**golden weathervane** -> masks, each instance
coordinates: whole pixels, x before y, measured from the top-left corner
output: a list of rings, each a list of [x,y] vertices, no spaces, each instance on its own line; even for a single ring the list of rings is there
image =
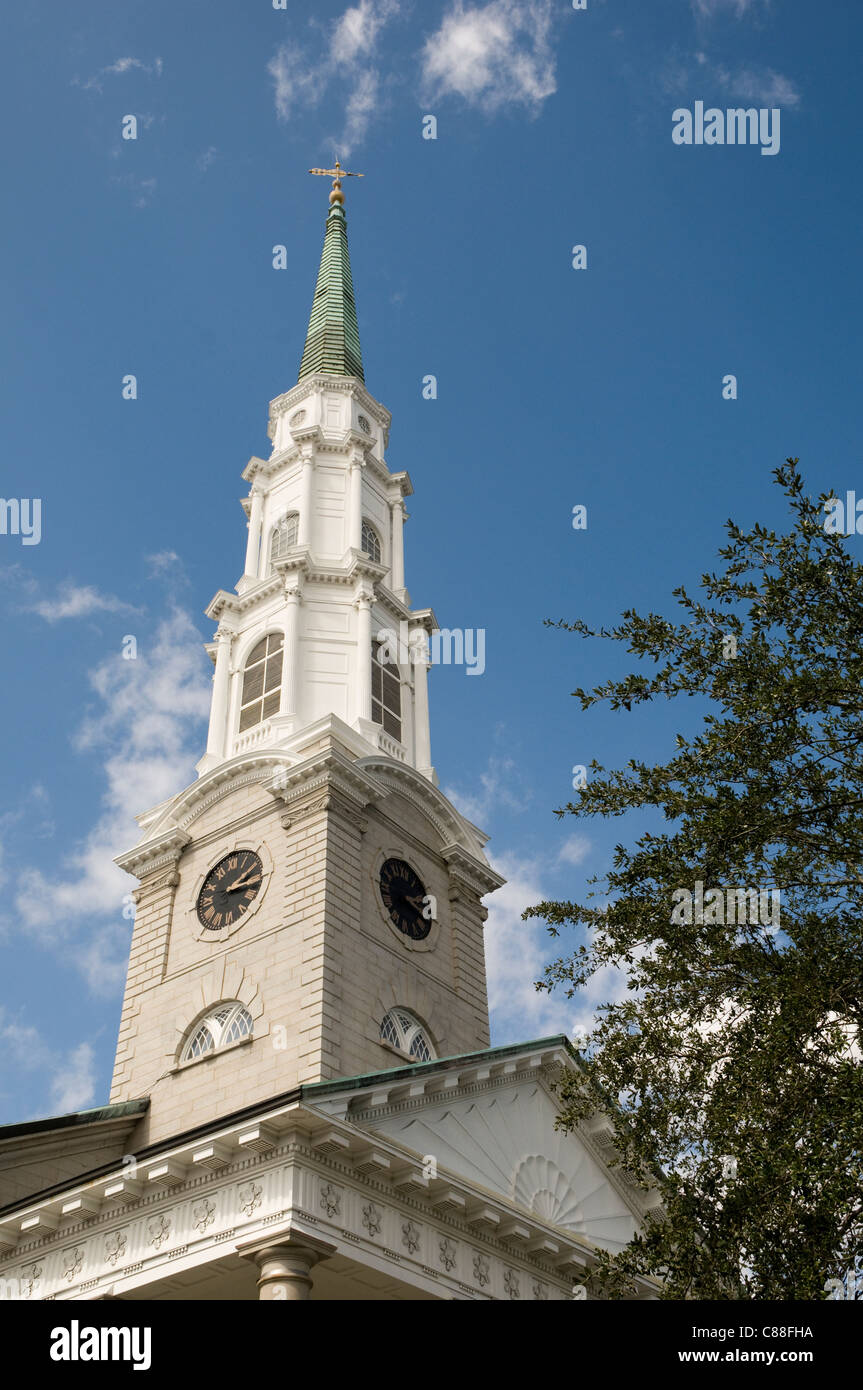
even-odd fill
[[[344,177],[364,177],[364,174],[341,169],[340,160],[336,159],[334,169],[313,168],[309,170],[310,174],[321,176],[330,177],[334,180],[329,200],[331,204],[345,202],[341,187],[341,182]]]

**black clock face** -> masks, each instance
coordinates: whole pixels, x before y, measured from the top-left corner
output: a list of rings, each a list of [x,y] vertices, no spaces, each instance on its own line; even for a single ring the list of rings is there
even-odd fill
[[[427,937],[432,925],[430,913],[425,900],[427,896],[425,887],[410,865],[399,859],[387,859],[380,870],[380,889],[383,902],[394,924],[401,933],[414,940],[421,940]],[[424,911],[429,912],[428,916],[424,916]]]
[[[197,915],[203,927],[213,931],[232,926],[241,920],[261,890],[263,879],[263,866],[260,857],[252,851],[240,850],[227,855],[209,872],[198,896]]]

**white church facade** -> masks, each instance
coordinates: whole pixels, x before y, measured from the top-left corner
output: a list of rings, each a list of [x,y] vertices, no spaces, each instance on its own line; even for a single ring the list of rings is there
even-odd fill
[[[137,881],[135,921],[110,1098],[100,1109],[0,1128],[0,1278],[20,1299],[283,1300],[569,1299],[587,1281],[599,1248],[620,1249],[648,1217],[654,1200],[612,1164],[611,1124],[601,1108],[572,1135],[555,1130],[555,1082],[579,1062],[564,1036],[490,1048],[484,950],[485,897],[502,884],[483,852],[487,837],[443,796],[431,761],[427,646],[437,622],[431,609],[413,609],[405,583],[404,524],[412,480],[386,463],[391,416],[365,387],[338,166],[299,383],[269,405],[270,456],[246,465],[248,533],[242,577],[211,601],[213,690],[207,745],[194,784],[138,818],[141,839],[117,861]],[[394,660],[387,633],[402,638]]]

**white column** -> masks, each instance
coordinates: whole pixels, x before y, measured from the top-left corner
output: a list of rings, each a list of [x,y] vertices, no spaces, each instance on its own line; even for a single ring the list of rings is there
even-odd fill
[[[358,550],[361,549],[362,517],[363,459],[355,455],[351,462],[350,481],[350,490],[349,531],[348,546]]]
[[[291,1247],[277,1247],[260,1253],[259,1261],[260,1275],[258,1281],[259,1301],[299,1301],[308,1299],[312,1288],[311,1270],[321,1257],[315,1252]]]
[[[313,484],[314,461],[310,454],[303,457],[300,505],[297,544],[309,546],[311,544],[312,530]]]
[[[260,572],[260,550],[263,497],[257,488],[253,488],[251,499],[251,509],[248,527],[248,535],[245,568],[245,574],[250,577],[257,578]]]
[[[298,656],[299,650],[299,612],[301,597],[298,587],[286,590],[286,602],[285,635],[283,676],[279,714],[292,715],[297,713]]]
[[[371,721],[371,594],[367,591],[362,591],[354,604],[358,611],[356,653],[357,667],[356,690],[356,709],[358,718]]]
[[[414,653],[414,734],[416,754],[416,769],[421,772],[427,772],[431,769],[430,726],[427,679],[428,675],[429,658],[428,637],[421,645],[417,638]]]
[[[397,593],[405,588],[404,567],[404,532],[405,510],[403,498],[399,498],[392,505],[392,556],[391,573],[392,589]]]
[[[235,1247],[240,1257],[254,1263],[261,1272],[258,1279],[259,1301],[297,1301],[309,1299],[312,1288],[311,1270],[318,1263],[336,1253],[336,1247],[330,1243],[288,1228],[281,1232],[276,1232],[269,1238],[258,1236],[254,1241],[247,1241]]]
[[[235,635],[232,630],[220,625],[215,636],[218,644],[207,746],[207,755],[218,758],[224,756],[226,742],[231,649],[232,642]]]
[[[414,714],[413,703],[414,697],[411,676],[412,672],[410,667],[401,669],[401,717],[402,727],[401,742],[407,750],[409,761],[415,762],[414,737]]]

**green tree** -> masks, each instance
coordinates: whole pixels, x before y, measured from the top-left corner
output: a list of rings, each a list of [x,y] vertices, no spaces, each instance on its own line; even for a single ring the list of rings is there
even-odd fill
[[[795,458],[774,473],[790,504],[792,523],[784,535],[757,525],[747,533],[729,521],[719,572],[701,576],[699,600],[677,588],[682,621],[627,611],[617,627],[593,632],[584,621],[551,625],[624,644],[643,669],[576,695],[585,711],[602,701],[615,711],[656,700],[695,695],[708,703],[694,736],[677,735],[672,757],[659,767],[632,760],[624,770],[608,771],[595,761],[587,784],[558,815],[614,817],[648,807],[662,814],[661,833],[644,832],[631,848],[617,845],[609,874],[594,880],[588,903],[543,902],[523,914],[544,919],[555,937],[566,927],[581,927],[584,944],[549,965],[537,988],[575,992],[608,965],[623,971],[630,987],[623,1001],[605,1005],[583,1051],[584,1078],[561,1087],[561,1127],[570,1128],[595,1108],[596,1089],[611,1101],[619,1160],[645,1184],[658,1183],[664,1210],[617,1256],[603,1255],[596,1275],[608,1297],[624,1296],[639,1273],[662,1277],[666,1298],[821,1299],[828,1279],[842,1278],[863,1255],[863,761],[863,566],[852,559],[842,538],[825,530],[825,495],[814,502],[805,492]],[[708,890],[748,889],[781,893],[781,922],[751,921],[752,910]],[[704,883],[705,907],[687,914],[681,893]]]

